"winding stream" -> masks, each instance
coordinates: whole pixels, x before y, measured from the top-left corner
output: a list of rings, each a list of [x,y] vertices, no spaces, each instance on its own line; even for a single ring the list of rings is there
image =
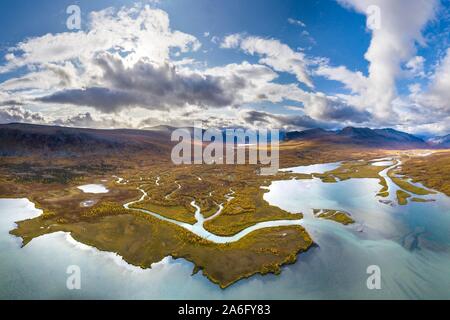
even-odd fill
[[[393,203],[397,202],[396,201],[396,191],[400,189],[392,180],[389,176],[388,173],[389,171],[394,169],[402,165],[402,163],[400,159],[391,159],[394,163],[390,166],[381,171],[380,171],[379,175],[383,178],[384,178],[388,187],[389,196],[384,198],[382,198],[386,201],[390,201]]]
[[[215,243],[229,243],[238,241],[253,231],[265,228],[298,225],[302,225],[302,220],[276,220],[257,223],[252,226],[247,228],[232,236],[219,236],[212,233],[204,228],[204,222],[213,219],[219,215],[223,209],[223,205],[221,203],[217,212],[212,216],[205,219],[201,212],[201,208],[196,203],[194,199],[190,204],[196,209],[195,216],[197,222],[193,225],[176,220],[168,218],[154,212],[144,209],[132,208],[131,206],[137,203],[144,201],[148,196],[147,192],[140,187],[136,188],[142,193],[141,199],[124,204],[124,207],[129,210],[139,211],[150,215],[161,220],[175,224],[193,233],[202,238]],[[309,166],[283,169],[279,171],[288,171],[298,173],[323,173],[337,168],[342,162],[336,162],[336,163],[313,165]],[[387,174],[388,171],[401,165],[401,161],[397,159],[397,162],[380,172],[380,175],[386,179],[388,184],[389,190],[394,190],[396,186],[392,181]],[[234,194],[234,191],[230,189],[230,193],[226,195],[227,202],[232,199],[231,194]],[[177,191],[182,186],[177,183],[178,187]],[[166,198],[171,195],[169,194]]]
[[[388,174],[389,171],[401,166],[403,162],[398,158],[394,158],[390,160],[395,162],[390,166],[379,173],[381,177],[385,179],[388,186],[389,196],[382,199],[384,199],[395,203],[397,201],[396,194],[397,190],[401,190],[401,188],[394,183]],[[417,187],[421,188],[430,192],[430,194],[426,195],[420,195],[421,198],[428,200],[432,199],[435,192],[432,190],[426,187],[421,183],[413,182],[411,178],[406,179],[407,182]]]
[[[219,236],[207,231],[204,227],[204,222],[213,218],[220,214],[223,209],[223,204],[219,205],[219,210],[212,216],[205,219],[201,213],[201,209],[195,202],[195,200],[190,203],[196,209],[195,216],[197,222],[193,225],[165,217],[153,212],[144,209],[132,208],[131,205],[144,201],[148,195],[147,192],[139,187],[138,189],[142,194],[141,199],[124,204],[124,208],[131,210],[138,211],[152,216],[161,220],[175,224],[189,231],[202,238],[215,243],[229,243],[238,241],[253,231],[265,228],[274,227],[298,225],[301,225],[302,221],[300,220],[279,220],[256,223],[256,224],[243,230],[232,236]]]
[[[247,228],[232,236],[219,236],[212,233],[204,228],[204,222],[215,218],[220,215],[223,209],[223,205],[221,203],[217,212],[209,218],[205,218],[201,213],[201,209],[196,203],[194,199],[190,204],[196,209],[195,216],[197,222],[193,225],[173,219],[168,218],[154,212],[145,209],[137,208],[133,208],[130,206],[143,201],[148,197],[148,193],[139,186],[137,189],[142,193],[141,199],[124,204],[125,209],[137,211],[147,214],[164,221],[175,224],[189,231],[202,238],[215,243],[229,243],[238,241],[253,231],[265,228],[298,225],[302,225],[303,220],[276,220],[257,223],[252,226]],[[385,161],[372,163],[372,165],[380,166],[390,164],[391,165],[380,172],[380,176],[386,180],[389,189],[389,200],[395,203],[396,190],[400,189],[391,179],[387,173],[391,170],[399,166],[403,163],[398,159],[390,158]],[[323,173],[327,171],[333,170],[342,162],[323,164],[307,166],[303,169],[299,167],[284,169],[279,171],[287,171],[308,173]],[[227,201],[232,200],[231,194],[234,194],[234,191],[230,189],[230,193],[225,196]],[[309,210],[305,210],[304,214],[311,216],[311,207]],[[182,186],[177,183],[178,187],[174,192],[180,189]],[[121,182],[124,178],[118,178]],[[290,211],[296,212],[294,209]],[[157,183],[159,178],[158,176]]]

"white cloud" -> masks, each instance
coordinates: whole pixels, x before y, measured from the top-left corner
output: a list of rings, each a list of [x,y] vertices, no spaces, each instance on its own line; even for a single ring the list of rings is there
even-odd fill
[[[368,80],[361,72],[357,71],[356,72],[348,70],[345,66],[333,67],[326,64],[322,64],[315,70],[315,74],[321,76],[325,77],[331,80],[338,81],[344,84],[345,88],[349,89],[353,93],[363,93],[367,89],[368,85]]]
[[[288,23],[294,25],[300,26],[302,27],[306,27],[306,24],[300,20],[291,18],[288,18]]]
[[[251,36],[245,37],[239,34],[233,34],[225,37],[221,45],[222,48],[239,48],[249,55],[258,55],[260,58],[259,63],[267,65],[280,72],[287,72],[295,75],[298,81],[305,84],[311,88],[314,87],[307,70],[308,62],[304,53],[294,51],[288,46],[275,39],[266,39],[259,37]]]
[[[46,121],[42,114],[33,112],[26,110],[21,106],[9,106],[5,107],[0,107],[0,124],[11,123],[45,123]]]
[[[56,118],[46,117],[41,113],[28,110],[21,106],[6,106],[4,107],[0,107],[0,124],[17,123],[27,123],[36,124],[55,125],[73,127],[98,128],[108,129],[119,128],[131,128],[135,126],[132,122],[123,120],[123,117],[110,117],[102,115],[97,115],[95,116],[88,112],[75,115],[63,118]]]
[[[424,67],[425,59],[424,57],[420,56],[414,56],[405,65],[408,70],[411,74],[412,76],[417,77],[421,77],[421,78],[425,77]]]
[[[76,68],[70,61],[59,64],[47,63],[41,66],[38,71],[31,72],[19,77],[7,80],[0,84],[0,90],[10,91],[35,90],[47,90],[81,85],[80,77]]]
[[[109,129],[125,128],[129,128],[134,126],[131,122],[125,121],[122,119],[115,119],[114,117],[98,116],[94,117],[91,113],[87,112],[86,113],[82,113],[63,119],[57,119],[50,122],[51,124],[63,126],[76,127],[88,128]]]
[[[266,66],[252,64],[245,62],[241,64],[231,64],[224,67],[213,68],[205,71],[208,75],[221,75],[227,78],[239,78],[245,80],[236,92],[235,98],[239,105],[263,102],[281,103],[287,100],[295,101],[300,103],[304,106],[303,111],[309,116],[317,120],[330,121],[352,121],[359,123],[369,120],[370,116],[367,112],[358,110],[346,104],[344,100],[335,97],[331,97],[319,92],[307,92],[298,87],[296,84],[279,84],[274,82],[279,75]]]
[[[238,48],[243,38],[240,34],[232,34],[225,37],[220,45],[221,48],[224,48],[229,49],[234,48],[232,49]]]
[[[431,80],[427,88],[422,92],[418,93],[417,91],[413,92],[413,99],[418,103],[437,112],[441,112],[450,113],[450,48],[449,48],[446,55],[442,61],[440,62],[431,78]]]
[[[178,31],[171,31],[169,24],[169,18],[166,12],[147,6],[141,7],[136,6],[129,8],[123,8],[117,11],[111,8],[91,13],[89,26],[87,31],[69,32],[50,34],[25,40],[12,48],[5,65],[0,68],[0,72],[10,71],[23,66],[42,65],[49,63],[59,63],[74,60],[83,62],[88,61],[98,53],[109,51],[119,52],[126,57],[126,61],[131,64],[143,58],[159,63],[169,60],[171,49],[176,49],[182,52],[190,50],[196,50],[200,47],[200,43],[194,36]]]
[[[286,110],[297,111],[303,111],[303,107],[295,106],[294,106],[288,105],[290,106],[284,106],[284,108],[288,109]]]
[[[424,40],[421,32],[425,26],[434,16],[439,3],[435,0],[338,0],[338,2],[363,14],[368,15],[367,9],[371,6],[377,6],[380,10],[381,15],[380,28],[371,29],[372,37],[371,42],[365,56],[369,63],[369,71],[366,82],[367,88],[353,85],[352,89],[361,95],[360,104],[365,107],[373,107],[373,112],[381,119],[390,119],[393,115],[393,101],[397,98],[396,85],[396,79],[401,73],[401,67],[403,63],[407,63],[416,53],[416,44],[424,45]],[[345,84],[349,84],[348,80]]]

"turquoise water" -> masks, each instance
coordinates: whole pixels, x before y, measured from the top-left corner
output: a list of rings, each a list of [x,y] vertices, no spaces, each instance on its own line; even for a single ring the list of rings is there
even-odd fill
[[[380,203],[376,195],[380,187],[377,179],[355,179],[333,183],[322,183],[319,179],[278,181],[273,182],[265,196],[266,201],[292,212],[304,211],[305,217],[302,223],[317,245],[304,254],[299,255],[297,263],[284,267],[281,275],[254,276],[223,290],[208,281],[201,273],[191,276],[193,265],[183,260],[173,260],[170,256],[146,270],[128,265],[118,255],[99,251],[76,242],[67,234],[61,232],[36,238],[24,248],[20,248],[20,240],[8,233],[14,226],[14,222],[39,215],[39,211],[27,199],[0,199],[0,297],[4,299],[40,299],[53,298],[76,299],[254,299],[367,299],[411,299],[450,298],[450,199],[444,195],[438,194],[431,196],[437,201],[430,203],[411,203],[406,206],[393,206]],[[312,208],[340,209],[349,212],[357,223],[350,226],[343,226],[335,222],[314,218]],[[78,265],[81,270],[81,290],[68,290],[66,286],[66,268],[71,265]],[[367,275],[366,270],[369,265],[378,265],[381,271],[381,290],[369,290],[366,285]]]
[[[302,264],[300,255],[300,269],[312,276],[310,285],[317,288],[317,297],[354,298],[388,298],[399,299],[450,298],[450,199],[442,194],[432,195],[436,202],[428,203],[411,203],[406,206],[392,206],[381,203],[376,195],[380,187],[377,179],[354,179],[332,184],[322,183],[319,179],[305,180],[275,181],[265,197],[268,202],[289,211],[302,211],[305,215],[303,224],[319,247],[307,253],[307,262]],[[313,217],[312,212],[313,208],[320,209],[337,209],[349,212],[357,223],[346,228],[334,222],[321,220]],[[365,281],[367,277],[366,270],[368,265],[377,265],[381,268],[382,289],[373,291],[366,288]],[[321,269],[307,272],[308,268]]]

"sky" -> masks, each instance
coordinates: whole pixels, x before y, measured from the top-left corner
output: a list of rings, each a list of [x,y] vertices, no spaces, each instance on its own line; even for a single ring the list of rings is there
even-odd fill
[[[2,0],[0,9],[0,123],[19,122],[93,128],[146,128],[159,125],[191,126],[200,121],[207,127],[277,128],[287,130],[302,130],[312,128],[338,129],[347,126],[379,128],[389,127],[424,136],[450,134],[450,0],[444,0],[195,0],[154,0],[150,1],[110,0],[13,1]]]

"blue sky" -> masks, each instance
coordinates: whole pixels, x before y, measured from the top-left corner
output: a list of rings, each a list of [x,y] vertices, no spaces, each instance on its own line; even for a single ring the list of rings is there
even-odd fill
[[[301,1],[295,0],[285,0],[281,6],[278,0],[234,0],[222,1],[200,0],[189,1],[177,0],[165,0],[157,5],[169,14],[172,28],[194,35],[201,39],[205,31],[220,38],[232,33],[245,32],[271,38],[281,39],[292,48],[307,48],[310,53],[317,56],[328,56],[337,64],[347,65],[351,69],[367,70],[367,62],[363,57],[371,38],[365,29],[365,18],[341,7],[337,2],[330,0]],[[106,8],[111,6],[117,7],[134,5],[137,1],[119,0],[114,1],[108,0],[84,1],[60,0],[56,6],[53,0],[29,1],[7,1],[0,5],[0,17],[4,24],[12,27],[0,29],[1,48],[3,52],[26,38],[40,36],[49,33],[66,32],[67,15],[65,9],[70,5],[75,4],[79,5],[85,18],[89,12]],[[211,67],[233,62],[237,59],[246,59],[242,53],[220,50],[211,42],[203,41],[203,47],[214,52],[207,54],[200,50],[194,57],[207,60]],[[306,28],[288,23],[288,18],[300,20],[308,26]],[[319,43],[312,43],[307,36],[301,35],[302,30],[309,32],[312,38],[322,39]],[[328,86],[333,90],[333,83]],[[87,28],[85,24],[81,28]]]
[[[209,126],[279,127],[289,130],[315,127],[336,128],[347,126],[391,127],[419,134],[447,134],[450,128],[450,96],[445,87],[450,86],[449,23],[449,1],[445,0],[308,0],[263,0],[190,0],[130,1],[119,0],[73,1],[5,1],[0,3],[0,16],[3,26],[0,30],[0,123],[16,121],[103,128],[118,127],[146,127],[160,124],[189,125],[189,121],[202,120]],[[68,30],[66,8],[71,5],[78,5],[81,11],[81,30]],[[366,26],[366,20],[379,18],[377,27]],[[379,11],[379,17],[373,15],[370,5]]]

